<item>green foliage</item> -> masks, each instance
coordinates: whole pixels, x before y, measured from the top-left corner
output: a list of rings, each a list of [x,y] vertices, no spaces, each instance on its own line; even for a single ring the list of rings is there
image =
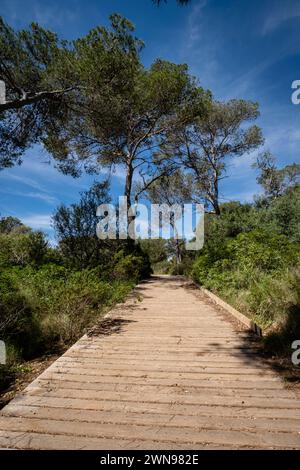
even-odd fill
[[[217,217],[213,214],[207,214],[205,220],[205,230],[206,242],[209,243],[212,239],[212,245],[214,245],[213,239],[218,236],[222,241],[226,238],[232,238],[236,236],[240,233],[247,232],[260,228],[260,218],[258,213],[251,204],[243,204],[237,201],[233,201],[231,202],[222,204],[221,208],[222,212],[222,217]]]
[[[115,258],[116,262],[114,267],[113,274],[118,278],[124,279],[128,279],[132,278],[138,280],[140,276],[140,270],[142,267],[143,262],[142,258],[137,257],[132,254],[130,255],[124,256],[124,252],[120,251]]]
[[[168,257],[168,244],[167,240],[163,239],[144,239],[139,241],[142,250],[148,257],[151,264],[152,265],[154,265],[163,261]]]
[[[266,345],[275,355],[289,350],[292,341],[298,338],[300,327],[299,267],[300,267],[299,216],[298,208],[300,191],[298,185],[286,191],[284,195],[274,199],[266,206],[255,206],[232,203],[224,205],[220,217],[208,216],[206,223],[206,243],[194,262],[191,273],[194,280],[213,291],[252,318],[269,333],[266,338]]]
[[[271,352],[279,355],[284,354],[290,355],[291,349],[291,345],[294,340],[300,338],[300,271],[299,266],[291,270],[287,270],[280,279],[270,279],[267,286],[269,299],[269,308],[265,308],[265,316],[270,324],[270,312],[273,322],[269,329],[269,333],[265,339],[265,347]]]
[[[140,242],[134,242],[131,240],[123,240],[119,245],[118,251],[115,254],[111,267],[113,273],[118,276],[117,272],[126,279],[130,278],[130,273],[133,273],[133,277],[136,281],[147,278],[152,274],[151,264],[148,253],[143,250]],[[117,270],[115,273],[115,268]]]
[[[195,114],[193,119],[178,127],[172,133],[172,127],[168,132],[168,139],[163,141],[160,146],[158,158],[164,165],[170,161],[180,169],[184,168],[188,175],[192,175],[192,183],[190,189],[195,199],[204,203],[209,210],[213,210],[216,214],[220,215],[219,187],[221,181],[224,177],[231,157],[241,157],[259,147],[264,141],[261,129],[253,123],[259,116],[259,105],[250,101],[233,99],[226,102],[219,102],[211,99],[206,105],[202,111]]]
[[[24,266],[28,264],[34,264],[38,265],[43,263],[48,253],[48,244],[43,233],[41,232],[33,232],[25,228],[25,231],[19,231],[20,226],[17,231],[12,231],[8,234],[0,234],[0,265],[9,265]]]
[[[117,278],[108,282],[100,279],[97,270],[86,270],[76,271],[52,264],[47,264],[38,269],[29,266],[3,269],[0,274],[0,337],[5,340],[8,350],[8,366],[15,367],[20,361],[38,356],[42,354],[60,351],[80,337],[88,328],[92,326],[98,316],[108,307],[123,300],[134,284],[135,278]]]
[[[144,277],[149,276],[151,269],[148,257],[139,246],[125,240],[122,243],[118,241],[109,246],[102,246],[97,262],[89,258],[85,267],[77,261],[87,252],[88,242],[81,244],[80,235],[84,231],[91,241],[96,238],[94,234],[96,219],[94,210],[100,193],[106,197],[106,188],[94,185],[90,191],[84,194],[80,204],[65,208],[63,214],[67,213],[67,218],[63,219],[61,212],[57,220],[60,224],[62,235],[64,227],[74,236],[73,259],[68,262],[66,253],[61,249],[49,248],[42,232],[36,232],[23,225],[20,221],[7,218],[0,219],[0,339],[6,342],[8,362],[5,366],[0,366],[0,389],[5,387],[20,373],[22,362],[46,353],[60,352],[80,337],[107,308],[124,299],[137,281]]]
[[[197,259],[194,265],[192,274],[195,280],[209,288],[215,289],[220,287],[225,290],[228,287],[234,287],[238,289],[242,287],[247,287],[258,272],[269,273],[278,273],[286,267],[294,266],[300,259],[300,245],[291,242],[283,235],[272,235],[265,232],[254,231],[247,233],[242,233],[232,240],[228,239],[222,244],[212,250],[208,247],[204,248],[201,255]]]
[[[273,231],[273,233],[284,234],[292,241],[300,243],[300,185],[296,185],[296,186],[289,188],[283,196],[273,199],[268,205],[268,209],[264,211],[264,225],[268,226],[268,230]]]
[[[8,216],[10,217],[2,217],[0,220],[0,234],[8,234],[14,231],[15,232],[20,230],[21,229],[25,228],[25,227],[20,220],[14,217]]]
[[[268,151],[258,156],[257,160],[252,167],[259,169],[260,173],[256,181],[263,187],[266,200],[278,197],[284,194],[288,188],[293,187],[300,182],[300,164],[296,163],[290,164],[280,169],[276,168],[276,158]]]
[[[159,175],[152,149],[164,141],[171,129],[176,129],[184,123],[189,122],[197,115],[201,114],[210,100],[210,94],[202,89],[190,75],[187,66],[158,59],[147,69],[141,65],[139,54],[141,46],[139,41],[135,40],[125,47],[126,54],[114,49],[115,45],[114,35],[107,35],[103,28],[98,28],[74,43],[76,60],[75,67],[82,87],[80,107],[73,104],[71,118],[58,121],[44,140],[47,149],[57,161],[59,168],[64,172],[78,177],[84,170],[91,173],[99,173],[104,165],[112,169],[115,165],[122,165],[126,173],[124,193],[130,201],[132,194],[134,178],[137,169],[144,178],[140,178],[146,185]],[[99,74],[99,70],[104,70],[105,74]],[[118,24],[124,20],[118,17]]]
[[[72,41],[61,40],[56,34],[33,22],[27,30],[15,31],[0,18],[0,79],[6,83],[7,103],[0,103],[0,168],[20,164],[22,153],[29,147],[38,142],[55,147],[61,157],[66,150],[66,145],[56,145],[53,139],[53,130],[72,120],[71,109],[83,109],[84,96],[105,112],[111,110],[111,114],[116,108],[119,92],[125,92],[132,80],[132,70],[139,66],[138,54],[141,48],[141,42],[133,36],[133,26],[129,21],[119,15],[115,14],[110,17],[111,23],[108,28],[98,27],[89,32],[85,37]],[[98,94],[94,93],[92,82],[98,82]],[[76,153],[81,153],[79,146]],[[94,116],[90,114],[91,121]]]
[[[36,272],[29,270],[23,270],[21,277],[23,294],[28,300],[37,318],[41,329],[40,338],[42,349],[54,350],[60,345],[70,344],[80,336],[85,329],[89,327],[105,306],[110,305],[115,301],[120,299],[120,293],[126,293],[125,285],[120,286],[119,281],[109,283],[100,280],[97,272],[92,270],[75,271],[49,264],[44,266]],[[130,282],[126,285],[127,289],[131,286]]]
[[[4,81],[6,86],[6,103],[0,103],[0,168],[7,167],[21,163],[21,155],[26,149],[39,141],[50,122],[62,112],[63,106],[63,94],[53,92],[64,87],[63,81],[50,77],[49,72],[55,68],[54,63],[60,51],[66,50],[66,45],[61,42],[55,34],[42,28],[34,22],[27,30],[15,31],[0,18],[0,79]]]
[[[16,272],[12,270],[0,270],[0,337],[11,343],[12,346],[17,346],[20,350],[27,347],[28,342],[31,342],[31,336],[36,330],[36,323],[29,304],[26,298],[21,291],[17,279]]]
[[[100,183],[94,183],[89,190],[81,193],[80,201],[69,206],[62,205],[58,207],[52,219],[57,238],[59,242],[59,249],[65,264],[76,269],[90,268],[109,263],[111,258],[111,251],[113,251],[116,244],[107,240],[101,242],[96,235],[96,229],[97,219],[96,215],[97,207],[101,204],[108,203],[110,200],[108,193],[109,186],[107,181]]]
[[[153,273],[156,274],[170,274],[171,264],[166,258],[165,260],[152,264]]]

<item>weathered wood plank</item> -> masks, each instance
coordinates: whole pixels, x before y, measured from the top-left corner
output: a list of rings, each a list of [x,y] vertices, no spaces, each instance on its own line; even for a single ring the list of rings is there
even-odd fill
[[[163,277],[139,285],[139,292],[145,298],[139,303],[131,300],[115,309],[111,317],[124,319],[119,332],[104,335],[84,336],[25,390],[5,407],[0,415],[0,446],[4,448],[29,449],[239,449],[255,448],[275,449],[279,448],[300,449],[300,406],[299,393],[286,389],[282,381],[260,358],[256,344],[245,331],[239,333],[213,306],[184,288],[182,279]]]

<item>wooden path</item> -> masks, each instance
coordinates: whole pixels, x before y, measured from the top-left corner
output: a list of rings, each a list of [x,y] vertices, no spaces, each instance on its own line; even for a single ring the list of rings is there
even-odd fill
[[[263,362],[246,333],[238,333],[230,321],[203,297],[182,285],[183,281],[177,278],[157,277],[137,287],[142,301],[131,299],[124,305],[117,308],[109,319],[89,337],[83,337],[24,391],[2,410],[0,417],[0,447],[19,449],[195,449],[300,448],[300,400],[295,391],[287,390],[278,376]]]

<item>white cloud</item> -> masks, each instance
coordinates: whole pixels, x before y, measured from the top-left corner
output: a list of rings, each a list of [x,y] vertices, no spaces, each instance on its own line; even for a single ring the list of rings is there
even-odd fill
[[[188,17],[187,38],[187,42],[186,47],[191,48],[197,44],[201,37],[201,23],[202,17],[203,11],[202,13],[203,8],[207,5],[207,0],[200,0],[192,9],[191,13]]]
[[[290,155],[294,157],[294,161],[296,155],[299,162],[299,157],[300,133],[299,129],[295,128],[292,123],[282,124],[281,123],[278,125],[274,125],[273,127],[269,127],[265,132],[265,148],[267,148],[274,152],[276,156],[286,158]]]
[[[3,177],[3,180],[12,180],[30,187],[37,190],[44,192],[45,190],[40,183],[39,183],[35,180],[29,177],[21,175],[17,175],[11,172],[11,171],[8,171],[1,173],[0,177]]]
[[[248,153],[246,153],[240,156],[235,156],[230,159],[228,163],[228,166],[234,169],[245,170],[251,168],[251,166],[255,159],[257,155],[261,151],[263,147],[261,147],[257,149]]]
[[[126,177],[126,172],[125,168],[120,165],[116,165],[112,170],[111,173],[104,168],[101,170],[100,174],[105,177],[109,176],[109,174],[111,174],[111,176],[123,181]]]
[[[50,204],[54,204],[58,202],[57,198],[48,194],[39,193],[35,192],[28,192],[30,193],[25,193],[19,194],[23,196],[42,200]]]
[[[26,225],[30,226],[34,229],[51,229],[51,214],[42,214],[38,215],[32,215],[24,217],[20,217],[21,221]]]
[[[51,2],[41,4],[38,0],[33,0],[29,3],[22,0],[2,0],[1,9],[1,13],[9,23],[11,23],[18,27],[21,22],[29,23],[33,21],[37,22],[42,26],[48,28],[55,28],[64,26],[65,23],[74,22],[80,17],[79,10],[77,2],[73,2],[72,8],[67,8],[62,2],[58,5],[51,4]]]
[[[39,199],[48,203],[52,205],[58,202],[57,198],[48,194],[44,193],[34,192],[29,192],[14,190],[4,189],[0,189],[0,192],[3,194],[15,196],[25,197],[28,198]]]
[[[288,0],[282,1],[276,3],[271,11],[268,15],[263,25],[262,34],[265,35],[273,31],[282,25],[282,23],[294,18],[300,18],[300,6],[299,2],[291,1],[286,1]]]
[[[208,32],[208,21],[205,10],[209,4],[209,0],[202,0],[195,4],[187,18],[185,27],[182,32],[179,49],[177,51],[176,61],[185,62],[189,64],[191,73],[199,77],[201,85],[215,90],[220,80],[221,73],[219,64],[217,58],[219,50],[219,45],[221,40],[220,33],[215,31],[210,36],[211,31]]]
[[[256,195],[264,194],[262,190],[258,185],[257,188],[253,189],[253,190],[233,192],[226,192],[226,198],[225,196],[220,198],[222,202],[239,201],[244,203],[249,202],[249,203],[253,202],[255,194]]]

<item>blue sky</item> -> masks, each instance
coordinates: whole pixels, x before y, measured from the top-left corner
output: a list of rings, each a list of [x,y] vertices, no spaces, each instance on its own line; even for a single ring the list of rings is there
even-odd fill
[[[259,102],[261,114],[258,123],[262,128],[266,140],[264,148],[272,151],[277,157],[281,166],[294,161],[299,162],[300,128],[300,107],[291,103],[291,83],[300,78],[300,1],[293,0],[193,0],[188,7],[180,7],[172,0],[158,8],[149,0],[51,0],[0,0],[0,13],[8,23],[17,28],[26,27],[31,21],[35,21],[69,39],[76,38],[98,24],[107,24],[109,15],[113,12],[121,13],[135,23],[137,36],[146,42],[142,57],[146,66],[159,57],[179,63],[185,62],[189,65],[191,73],[198,77],[202,86],[211,90],[217,99],[243,98]],[[16,216],[34,228],[41,228],[53,237],[50,227],[50,218],[56,206],[61,203],[70,203],[78,200],[80,191],[88,188],[94,178],[89,176],[76,179],[62,175],[53,166],[47,154],[38,146],[25,153],[23,166],[0,172],[0,214]],[[260,190],[255,181],[257,175],[250,165],[258,152],[231,161],[227,179],[222,183],[222,200],[239,199],[247,202]],[[121,194],[123,186],[123,172],[118,170],[112,180],[113,195]]]

